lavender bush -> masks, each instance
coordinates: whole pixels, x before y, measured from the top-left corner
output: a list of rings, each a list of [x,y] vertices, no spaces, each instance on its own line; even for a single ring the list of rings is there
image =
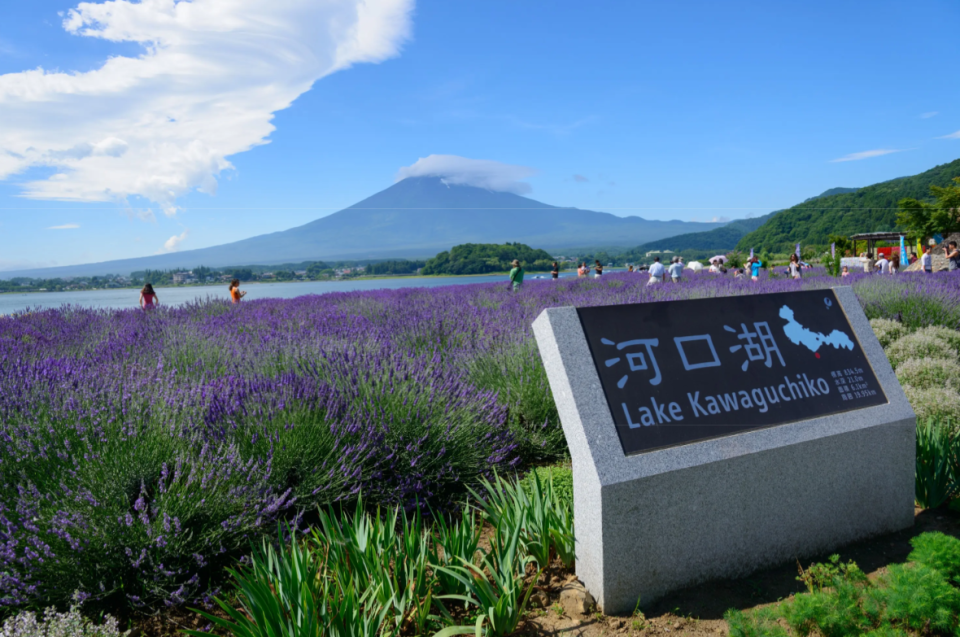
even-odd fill
[[[566,453],[556,411],[529,326],[544,307],[598,305],[753,294],[828,287],[841,282],[816,271],[801,282],[781,277],[754,282],[706,274],[690,275],[679,284],[646,285],[646,277],[623,273],[590,280],[530,281],[518,295],[497,284],[334,294],[230,304],[206,302],[148,312],[61,308],[0,319],[0,605],[13,608],[68,604],[74,592],[110,607],[180,604],[216,591],[224,569],[271,531],[279,518],[293,519],[317,506],[356,500],[361,491],[369,504],[446,507],[493,471],[508,472],[526,462],[554,460]],[[853,275],[842,282],[853,285],[870,317],[898,321],[912,329],[938,324],[954,331],[960,324],[958,278],[948,274],[890,276]]]

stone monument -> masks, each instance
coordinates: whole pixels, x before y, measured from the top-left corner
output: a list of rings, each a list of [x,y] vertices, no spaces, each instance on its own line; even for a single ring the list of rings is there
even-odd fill
[[[713,579],[742,576],[763,567],[824,552],[859,539],[906,528],[914,523],[915,416],[851,288],[613,306],[547,309],[532,324],[573,460],[577,574],[606,613],[628,612],[674,590]]]

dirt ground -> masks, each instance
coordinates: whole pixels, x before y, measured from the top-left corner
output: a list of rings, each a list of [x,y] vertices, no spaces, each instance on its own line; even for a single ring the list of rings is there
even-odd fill
[[[806,589],[797,579],[797,561],[791,561],[780,566],[759,572],[747,578],[712,582],[676,592],[646,608],[643,616],[627,616],[613,617],[594,612],[588,615],[565,613],[559,603],[560,590],[569,574],[557,573],[552,585],[544,587],[549,599],[547,607],[533,610],[518,634],[536,636],[574,636],[593,637],[623,635],[686,635],[698,637],[727,634],[728,630],[722,615],[731,607],[743,610],[778,602]],[[831,553],[838,553],[843,561],[852,560],[873,578],[890,564],[903,563],[912,549],[909,540],[923,532],[938,531],[960,538],[960,513],[946,509],[922,511],[918,509],[913,528],[849,545]],[[803,566],[826,560],[829,553],[800,561]]]

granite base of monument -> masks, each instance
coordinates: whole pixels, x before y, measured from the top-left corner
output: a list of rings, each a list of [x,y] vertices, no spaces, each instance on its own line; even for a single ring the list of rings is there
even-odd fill
[[[609,386],[602,386],[598,370],[603,359],[592,352],[576,308],[548,309],[534,322],[534,330],[573,460],[577,574],[607,614],[629,612],[677,589],[715,579],[743,576],[760,568],[829,551],[856,540],[909,527],[913,524],[915,416],[851,289],[839,287],[830,293],[840,307],[870,368],[870,380],[880,385],[862,394],[885,396],[885,401],[858,409],[629,454],[625,435],[649,432],[626,415],[628,427],[613,422],[618,413]],[[630,370],[656,370],[658,384],[685,383],[685,379],[653,365],[654,349],[646,349],[647,359],[635,354]],[[796,405],[779,405],[794,411],[803,407],[794,396]],[[686,369],[698,368],[684,357]]]

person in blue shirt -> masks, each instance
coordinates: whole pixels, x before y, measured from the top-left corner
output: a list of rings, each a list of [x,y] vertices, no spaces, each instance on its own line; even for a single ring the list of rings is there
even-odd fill
[[[759,275],[762,264],[758,258],[755,256],[750,259],[750,263],[751,279],[755,281],[759,280]]]

